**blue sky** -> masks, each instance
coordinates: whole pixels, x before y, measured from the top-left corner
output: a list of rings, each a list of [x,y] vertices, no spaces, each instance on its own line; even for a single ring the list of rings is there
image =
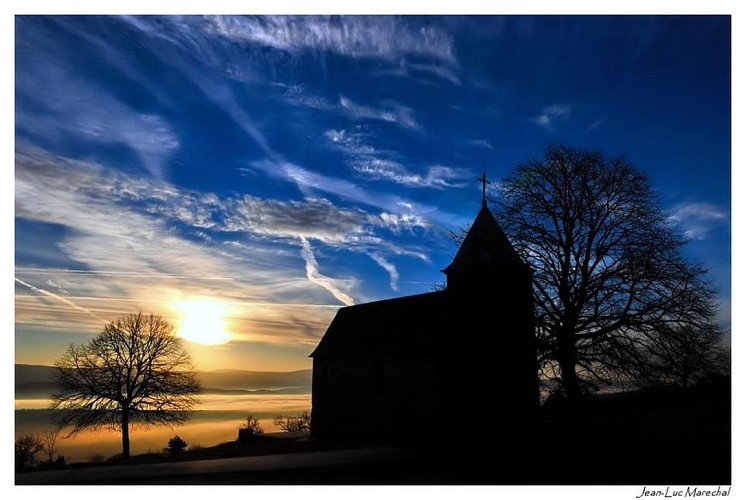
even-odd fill
[[[52,363],[68,343],[85,341],[121,313],[140,309],[161,314],[178,324],[183,305],[206,296],[219,303],[233,340],[217,346],[191,345],[200,368],[295,369],[310,367],[308,356],[340,305],[428,291],[457,249],[448,233],[469,223],[479,208],[481,186],[475,181],[486,161],[489,177],[498,181],[519,163],[540,155],[549,142],[621,155],[648,174],[665,210],[689,237],[686,255],[710,268],[721,301],[720,323],[730,327],[730,20],[726,17],[481,16],[411,17],[106,17],[17,17],[15,25],[16,150],[15,191],[16,362]]]

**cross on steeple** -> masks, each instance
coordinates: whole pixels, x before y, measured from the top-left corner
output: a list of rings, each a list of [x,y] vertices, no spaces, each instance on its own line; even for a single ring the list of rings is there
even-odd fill
[[[486,175],[486,163],[485,165],[485,169],[483,172],[482,176],[476,179],[482,184],[483,192],[482,203],[483,204],[481,205],[486,206],[486,188],[487,184],[491,184],[491,182],[487,180]]]

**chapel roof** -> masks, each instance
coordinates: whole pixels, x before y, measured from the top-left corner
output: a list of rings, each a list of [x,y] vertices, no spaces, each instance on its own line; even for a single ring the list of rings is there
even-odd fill
[[[468,232],[452,262],[442,271],[447,275],[465,270],[500,267],[512,267],[527,268],[527,266],[518,254],[488,208],[486,202],[483,201],[481,209]]]
[[[341,353],[346,355],[358,353],[396,353],[400,354],[426,351],[435,347],[437,340],[433,338],[434,333],[442,330],[445,322],[449,321],[449,303],[447,291],[438,291],[372,302],[340,308],[319,344],[310,357],[325,357]]]

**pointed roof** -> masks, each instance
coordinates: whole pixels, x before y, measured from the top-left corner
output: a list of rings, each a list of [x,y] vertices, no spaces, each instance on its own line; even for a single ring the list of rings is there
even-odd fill
[[[523,268],[527,269],[528,267],[518,254],[488,208],[484,198],[481,209],[468,232],[451,264],[442,270],[446,275],[468,269],[479,269],[500,267]]]

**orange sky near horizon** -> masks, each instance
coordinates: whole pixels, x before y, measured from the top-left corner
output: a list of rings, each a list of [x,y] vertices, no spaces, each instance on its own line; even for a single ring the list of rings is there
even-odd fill
[[[123,314],[139,310],[159,315],[171,323],[192,355],[194,364],[198,370],[239,369],[261,371],[291,371],[311,368],[310,355],[331,321],[339,306],[294,304],[268,304],[244,302],[225,297],[200,295],[189,296],[176,290],[161,295],[172,299],[146,300],[139,304],[124,303],[120,301],[103,301],[97,298],[69,297],[16,294],[16,331],[25,333],[17,336],[15,363],[51,365],[59,358],[70,343],[85,343],[96,336],[106,322],[115,320]],[[33,332],[41,324],[46,331],[41,342]],[[143,307],[130,309],[134,305]]]
[[[248,414],[257,417],[264,432],[278,432],[282,430],[274,424],[273,415],[294,415],[311,407],[310,393],[303,395],[252,395],[238,396],[204,395],[200,396],[201,402],[197,409],[213,411],[195,413],[187,423],[173,428],[165,425],[146,428],[135,426],[131,429],[131,450],[133,455],[151,452],[160,453],[170,438],[177,434],[188,442],[189,446],[211,446],[236,439],[238,428],[245,424]],[[84,430],[75,436],[59,440],[57,453],[62,454],[71,461],[90,461],[94,455],[100,454],[107,458],[121,452],[121,435],[118,431],[102,430]],[[29,433],[39,433],[49,430],[51,424],[27,416],[24,412],[16,412],[15,419],[16,423],[15,430],[16,437]],[[16,400],[16,409],[40,409],[48,407],[48,400]]]

